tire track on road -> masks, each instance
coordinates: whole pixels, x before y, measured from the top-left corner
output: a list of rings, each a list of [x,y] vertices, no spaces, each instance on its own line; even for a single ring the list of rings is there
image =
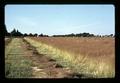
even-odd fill
[[[19,73],[21,74],[18,76],[17,74],[17,78],[22,78],[26,77],[24,78],[29,78],[29,77],[32,78],[77,78],[73,75],[75,74],[70,70],[71,69],[65,68],[61,65],[59,65],[56,61],[45,55],[41,54],[40,54],[35,50],[37,49],[33,47],[24,40],[25,39],[19,38],[14,38],[9,45],[9,46],[6,47],[5,52],[5,61],[6,61],[5,65],[9,64],[7,62],[11,61],[10,63],[11,65],[16,65],[17,63],[17,66],[15,67],[13,66],[13,70],[15,70],[11,73]],[[5,69],[10,72],[12,72],[8,69]],[[13,76],[11,77],[15,77],[14,74],[12,74]],[[25,72],[24,73],[24,75],[20,73]],[[20,68],[18,65],[18,64],[21,66]],[[24,69],[19,69],[22,67]],[[7,75],[11,75],[10,73]],[[27,77],[27,74],[28,74],[28,77]],[[17,62],[15,61],[18,60]],[[30,70],[28,71],[25,70]],[[28,73],[30,73],[29,75]],[[30,65],[27,65],[28,64]]]

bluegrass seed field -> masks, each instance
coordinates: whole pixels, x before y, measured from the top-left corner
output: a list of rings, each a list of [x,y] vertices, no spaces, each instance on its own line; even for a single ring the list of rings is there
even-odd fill
[[[77,73],[78,73],[85,76],[86,77],[101,78],[105,78],[114,77],[115,75],[115,43],[114,38],[108,37],[103,38],[99,37],[26,37],[28,38],[24,38],[24,39],[37,49],[38,52],[44,54],[45,54],[54,59],[60,64],[64,66],[69,68]]]

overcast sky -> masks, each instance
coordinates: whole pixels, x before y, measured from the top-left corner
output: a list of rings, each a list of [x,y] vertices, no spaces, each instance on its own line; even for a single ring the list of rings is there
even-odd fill
[[[100,5],[6,5],[5,8],[5,24],[7,28],[8,32],[12,31],[14,27],[15,28],[18,29],[20,32],[25,33],[36,33],[40,34],[41,33],[49,35],[57,34],[61,34],[78,33],[88,32],[90,33],[102,35],[107,34],[114,34],[115,32],[115,9],[113,5],[107,5],[104,4]]]

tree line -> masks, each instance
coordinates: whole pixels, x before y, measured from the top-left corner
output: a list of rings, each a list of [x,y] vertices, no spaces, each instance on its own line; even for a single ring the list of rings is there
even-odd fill
[[[5,31],[5,36],[15,36],[24,37],[28,36],[33,37],[39,37],[37,36],[44,37],[48,37],[48,35],[46,35],[42,34],[42,33],[38,35],[37,33],[33,34],[34,33],[28,33],[30,34],[24,33],[24,34],[15,29],[14,28],[11,32],[7,32],[6,28]]]
[[[114,37],[114,35],[113,34],[107,35],[96,35],[84,32],[85,33],[81,33],[75,34],[74,33],[62,35],[54,35],[51,37]],[[47,35],[45,35],[41,33],[42,34],[36,34],[38,33],[33,34],[31,33],[27,34],[27,33],[22,34],[22,33],[15,29],[14,29],[10,32],[9,33],[5,27],[5,36],[15,36],[24,37],[28,36],[33,37],[50,37]]]
[[[53,35],[53,37],[114,37],[114,35],[113,34],[107,35],[96,35],[84,32],[85,33],[81,33],[73,34],[75,33],[63,35]]]

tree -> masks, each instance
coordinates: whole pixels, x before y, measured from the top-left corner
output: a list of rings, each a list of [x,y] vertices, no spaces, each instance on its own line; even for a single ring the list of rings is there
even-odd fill
[[[25,36],[25,37],[29,35],[26,33],[22,35]]]
[[[14,28],[12,32],[11,30],[11,35],[14,36],[16,36],[16,29]]]
[[[108,35],[111,37],[113,37],[113,34]]]
[[[39,35],[36,33],[35,32],[34,37],[37,37]]]
[[[5,36],[10,36],[10,34],[7,30],[5,25],[4,24],[5,28],[4,26]]]
[[[71,37],[75,36],[75,34],[73,33],[68,35]]]
[[[89,33],[85,33],[85,32],[81,35],[84,37],[89,37]]]
[[[32,37],[34,35],[31,33],[28,35]]]
[[[39,36],[43,37],[43,36],[42,32]]]
[[[17,36],[23,36],[23,34],[17,30],[16,35]]]
[[[14,36],[23,36],[23,34],[14,28],[12,32],[11,30],[11,35]]]

